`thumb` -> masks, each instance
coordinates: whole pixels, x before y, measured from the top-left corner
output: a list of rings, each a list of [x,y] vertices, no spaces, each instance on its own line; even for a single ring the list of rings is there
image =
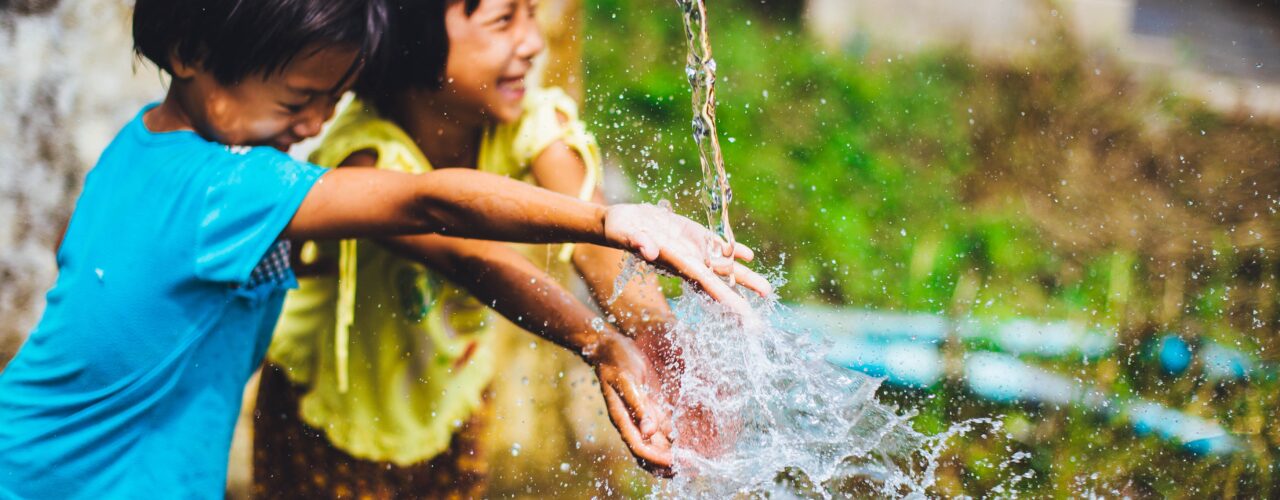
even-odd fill
[[[631,237],[634,251],[647,261],[651,262],[657,259],[660,254],[660,248],[656,241],[646,231],[639,231]]]

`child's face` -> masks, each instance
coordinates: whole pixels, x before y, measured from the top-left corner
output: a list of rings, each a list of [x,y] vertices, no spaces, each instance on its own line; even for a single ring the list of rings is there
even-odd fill
[[[201,134],[215,141],[231,145],[270,146],[285,151],[293,144],[318,134],[324,122],[331,116],[338,101],[351,84],[348,72],[357,58],[357,49],[331,47],[305,50],[281,71],[268,75],[250,75],[237,84],[227,85],[219,83],[211,73],[196,66],[175,65],[175,76],[181,79],[185,87],[182,98],[192,126]]]
[[[438,100],[453,112],[463,116],[509,122],[518,119],[522,112],[521,103],[525,93],[525,78],[532,66],[532,59],[544,49],[544,42],[534,18],[535,1],[531,0],[482,0],[475,11],[469,16],[465,13],[464,2],[452,2],[446,10],[445,21],[450,46],[444,84]]]

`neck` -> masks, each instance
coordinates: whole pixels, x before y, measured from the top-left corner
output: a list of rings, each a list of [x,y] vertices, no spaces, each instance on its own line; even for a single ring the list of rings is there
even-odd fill
[[[480,138],[483,127],[481,120],[453,111],[451,106],[439,101],[434,93],[427,91],[408,91],[394,99],[394,110],[392,119],[406,131],[430,162],[437,168],[462,167],[476,168]]]
[[[143,123],[149,131],[158,133],[182,130],[194,130],[190,116],[186,111],[183,105],[182,92],[182,83],[175,78],[171,84],[165,98],[161,103],[144,114]]]

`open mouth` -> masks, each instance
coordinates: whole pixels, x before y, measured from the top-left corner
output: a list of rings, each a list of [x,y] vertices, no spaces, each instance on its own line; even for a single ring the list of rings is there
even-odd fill
[[[511,99],[516,100],[522,99],[525,93],[526,88],[524,74],[516,77],[508,77],[499,79],[496,88],[505,96]]]

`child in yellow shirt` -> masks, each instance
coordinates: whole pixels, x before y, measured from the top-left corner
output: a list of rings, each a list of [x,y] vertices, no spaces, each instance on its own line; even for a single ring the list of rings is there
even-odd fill
[[[258,420],[255,466],[255,485],[260,495],[325,495],[345,488],[359,495],[479,496],[485,465],[475,440],[484,420],[484,393],[495,375],[493,324],[485,305],[492,305],[525,328],[550,337],[597,329],[615,331],[505,245],[432,236],[304,245],[299,260],[315,272],[288,298],[260,390],[259,405],[270,409]],[[357,99],[339,116],[312,159],[321,166],[358,165],[414,173],[460,167],[508,176],[589,201],[599,201],[600,153],[578,117],[575,103],[559,90],[530,88],[525,79],[543,45],[529,0],[464,0],[429,2],[392,1],[393,42],[387,71],[365,76],[357,86]],[[626,254],[593,244],[539,251],[539,260],[571,260],[600,306],[656,360],[663,349],[663,330],[672,315],[653,280],[635,280],[614,303],[609,300]],[[669,463],[661,456],[633,448],[644,464],[661,473]],[[768,287],[757,278],[742,274],[760,290]],[[629,341],[620,341],[629,355],[638,353]]]

